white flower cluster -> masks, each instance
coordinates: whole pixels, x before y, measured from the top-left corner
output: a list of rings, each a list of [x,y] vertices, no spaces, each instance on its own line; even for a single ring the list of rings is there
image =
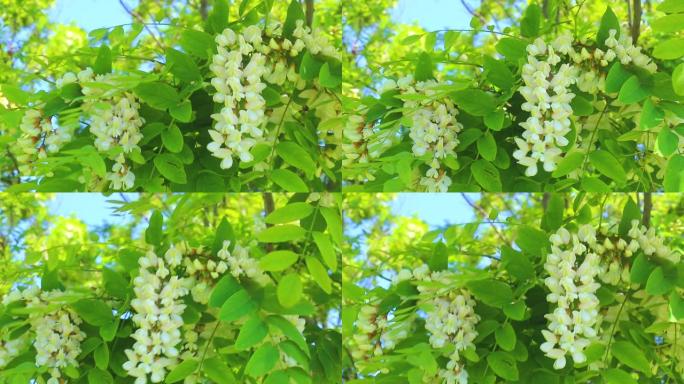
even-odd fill
[[[23,335],[15,339],[5,341],[0,338],[0,369],[4,368],[10,362],[22,352],[24,351],[29,344],[28,338],[24,335]]]
[[[562,369],[566,364],[566,355],[570,353],[575,363],[582,363],[586,361],[584,350],[597,335],[596,325],[599,319],[598,307],[599,301],[595,294],[600,285],[595,279],[600,269],[600,256],[591,250],[596,241],[596,232],[591,225],[582,225],[576,234],[571,234],[566,228],[561,228],[550,237],[552,247],[544,266],[549,275],[544,281],[550,292],[547,296],[547,301],[556,304],[554,311],[544,316],[549,320],[548,330],[541,330],[546,341],[539,347],[548,357],[554,360],[554,369]]]
[[[60,306],[45,313],[44,309],[59,303],[65,292],[56,290],[43,293],[35,286],[25,290],[20,294],[27,303],[27,309],[37,309],[28,316],[32,331],[35,333],[34,347],[36,351],[35,364],[39,367],[47,367],[51,376],[47,384],[58,384],[64,381],[61,378],[61,368],[78,365],[77,359],[81,351],[80,343],[84,340],[87,335],[78,328],[82,321],[78,315],[66,306]]]
[[[407,321],[403,321],[395,317],[392,317],[387,314],[379,315],[377,304],[370,304],[361,306],[355,323],[358,333],[353,334],[354,347],[352,350],[352,357],[356,360],[363,360],[373,356],[379,356],[390,350],[394,349],[398,342],[406,338],[410,332],[411,323]]]
[[[52,117],[48,116],[44,116],[42,111],[37,109],[28,109],[24,115],[20,125],[21,137],[17,140],[15,152],[19,163],[19,171],[25,175],[29,175],[31,171],[33,162],[44,159],[51,153],[57,153],[64,144],[72,139],[73,129],[66,126],[57,126],[53,124]]]
[[[519,91],[526,101],[521,108],[531,113],[526,122],[520,124],[525,130],[521,138],[515,139],[518,148],[513,155],[521,165],[527,167],[525,174],[534,177],[538,172],[537,163],[541,162],[545,171],[550,172],[554,170],[562,152],[560,148],[567,145],[568,141],[565,137],[571,130],[572,109],[570,104],[575,95],[568,88],[575,83],[582,92],[594,94],[605,89],[605,76],[597,68],[608,66],[617,59],[624,65],[631,64],[653,73],[658,69],[654,62],[637,47],[633,45],[628,33],[623,31],[617,40],[617,30],[610,30],[605,44],[608,48],[604,51],[597,47],[591,51],[584,47],[578,51],[573,48],[574,38],[568,30],[564,32],[548,45],[540,37],[527,47],[528,61],[523,67],[522,74],[524,85]]]
[[[192,288],[190,290],[194,301],[204,304],[208,302],[212,290],[216,281],[224,272],[228,270],[228,253],[221,251],[218,254],[219,261],[217,262],[209,258],[202,260],[199,256],[201,253],[201,249],[197,250],[191,250],[191,253],[199,255],[194,258],[190,256],[184,258],[185,271],[188,276],[189,284]]]
[[[447,346],[454,346],[453,351],[448,356],[449,360],[445,369],[440,368],[438,374],[443,383],[454,384],[468,384],[468,374],[460,360],[460,352],[474,346],[473,342],[478,335],[476,326],[480,319],[474,310],[476,303],[468,291],[464,289],[452,289],[447,287],[454,281],[454,274],[448,271],[434,272],[430,273],[427,265],[423,265],[414,270],[412,274],[414,279],[425,282],[431,282],[430,285],[417,285],[421,293],[422,299],[427,306],[425,328],[430,334],[430,344],[437,349]],[[400,272],[399,279],[406,279],[408,274]],[[445,288],[440,288],[431,283],[438,283],[443,284]]]
[[[653,227],[647,228],[640,224],[638,220],[633,220],[631,224],[631,228],[628,234],[632,240],[629,245],[630,247],[636,249],[636,243],[646,256],[655,256],[669,261],[675,264],[679,263],[681,259],[681,255],[664,244],[664,239],[657,236]]]
[[[527,167],[525,173],[528,177],[538,174],[538,162],[542,162],[545,171],[552,172],[555,168],[562,151],[559,147],[567,145],[568,141],[565,136],[570,132],[572,110],[570,103],[575,95],[568,89],[576,80],[576,69],[570,64],[565,63],[557,67],[561,60],[559,53],[565,52],[572,47],[567,40],[567,35],[561,35],[551,44],[547,45],[541,38],[537,38],[534,43],[527,47],[528,61],[523,67],[522,74],[524,85],[519,90],[525,101],[520,108],[531,113],[528,119],[519,125],[525,129],[521,138],[515,138],[518,148],[513,154],[520,164]]]
[[[349,166],[358,163],[363,164],[368,163],[370,157],[368,149],[368,141],[373,134],[372,124],[367,124],[363,115],[351,115],[347,120],[344,129],[344,135],[346,142],[343,146],[344,157],[342,161],[342,166]]]
[[[390,79],[384,83],[378,93],[382,93],[397,88],[402,94],[411,95],[419,94],[425,96],[417,100],[413,97],[404,101],[404,109],[412,114],[409,130],[409,136],[413,141],[412,152],[417,157],[428,155],[429,159],[425,161],[429,168],[425,176],[421,178],[420,183],[428,192],[446,192],[452,181],[446,174],[441,161],[449,155],[455,156],[455,149],[459,142],[457,135],[463,128],[456,118],[459,112],[454,103],[446,96],[440,96],[435,87],[439,84],[434,80],[415,82],[413,76],[409,75],[396,81]]]
[[[266,102],[262,94],[268,83],[282,85],[289,81],[298,89],[303,89],[306,83],[297,73],[294,65],[288,64],[288,58],[295,57],[305,49],[315,55],[319,54],[334,57],[338,56],[336,48],[328,42],[327,38],[317,31],[313,32],[300,21],[293,32],[294,42],[282,36],[282,25],[273,23],[264,28],[257,25],[251,25],[238,34],[230,28],[224,30],[215,40],[218,46],[218,53],[213,56],[210,68],[214,75],[211,82],[216,91],[213,98],[215,102],[223,104],[220,112],[212,115],[217,124],[209,131],[212,141],[207,147],[212,155],[222,160],[220,166],[225,169],[232,168],[234,156],[245,162],[251,161],[253,157],[250,151],[254,145],[264,140],[264,129],[269,120],[266,108]]]
[[[228,269],[233,276],[239,279],[242,275],[253,280],[262,285],[266,284],[271,280],[263,271],[259,265],[258,261],[250,256],[247,249],[236,243],[232,252],[228,249],[230,242],[225,240],[222,248],[218,253],[219,258],[226,261],[228,265]]]
[[[150,251],[144,256],[139,259],[140,273],[134,280],[134,287],[135,297],[131,302],[131,306],[135,312],[132,319],[138,328],[132,336],[136,341],[131,349],[124,350],[129,360],[122,366],[130,376],[136,377],[135,384],[156,383],[164,381],[167,371],[177,364],[179,353],[179,345],[182,341],[180,331],[184,323],[181,316],[186,307],[179,299],[188,294],[187,280],[176,275],[173,271],[182,264],[183,255],[182,250],[172,245],[167,251],[163,258]]]
[[[107,178],[111,183],[111,187],[116,190],[127,190],[133,187],[135,180],[135,176],[127,164],[125,155],[140,150],[138,143],[142,140],[143,136],[140,130],[145,121],[139,114],[140,106],[135,95],[129,92],[117,93],[113,94],[100,87],[93,87],[86,84],[90,82],[94,82],[115,85],[111,75],[95,75],[90,67],[78,73],[77,77],[64,75],[63,83],[75,82],[77,78],[82,85],[82,92],[85,96],[83,108],[90,118],[90,131],[95,137],[95,146],[101,152],[106,154],[115,162],[112,168],[112,172],[108,172]]]

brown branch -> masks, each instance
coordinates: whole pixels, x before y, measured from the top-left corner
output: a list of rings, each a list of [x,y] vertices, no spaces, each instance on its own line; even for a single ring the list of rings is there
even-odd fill
[[[208,15],[208,0],[201,0],[200,2],[200,6],[199,11],[202,19],[205,21]]]
[[[267,216],[272,212],[275,210],[275,205],[272,193],[263,193],[262,196],[264,207],[264,212],[265,216]],[[270,243],[266,245],[266,250],[270,253],[273,249],[273,244]],[[273,226],[270,224],[266,223],[267,228],[268,227]]]
[[[651,212],[653,207],[652,198],[652,194],[651,192],[647,192],[645,193],[644,194],[644,204],[643,209],[642,224],[646,227],[650,227],[651,216]]]
[[[640,29],[642,14],[642,9],[641,0],[633,0],[633,21],[631,27],[631,32],[633,44],[636,44],[639,38],[640,34]]]
[[[493,229],[497,235],[504,243],[508,243],[508,241],[498,227],[489,219],[487,214],[482,207],[474,203],[469,199],[465,193],[461,193],[461,195],[468,205],[472,208],[478,211],[483,217],[483,221],[487,222]]]
[[[485,18],[481,14],[477,12],[473,9],[470,6],[466,1],[467,0],[460,0],[462,5],[471,16],[476,17],[482,22],[483,26],[487,24],[487,22]]]
[[[306,12],[306,22],[307,26],[312,27],[313,22],[314,10],[314,0],[305,0]]]

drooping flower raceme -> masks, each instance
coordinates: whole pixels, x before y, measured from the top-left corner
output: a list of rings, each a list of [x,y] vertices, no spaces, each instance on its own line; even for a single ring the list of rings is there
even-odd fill
[[[140,130],[145,121],[139,114],[140,106],[135,95],[129,92],[112,92],[100,86],[89,85],[89,83],[96,82],[110,85],[115,87],[116,83],[114,75],[95,75],[90,67],[80,73],[76,76],[82,84],[82,91],[85,96],[83,108],[90,118],[90,131],[95,137],[95,147],[115,162],[112,168],[112,172],[107,172],[107,178],[111,183],[112,189],[119,190],[131,189],[135,181],[135,176],[126,162],[126,157],[134,151],[140,151],[139,144],[143,137]]]
[[[413,277],[418,280],[431,283],[427,285],[417,285],[421,295],[421,300],[425,305],[426,317],[425,328],[430,334],[429,341],[433,348],[439,349],[453,346],[453,350],[448,355],[449,360],[445,368],[440,368],[438,376],[444,384],[468,384],[468,374],[461,360],[460,353],[466,349],[474,347],[474,341],[478,334],[475,327],[481,318],[474,311],[475,301],[466,289],[454,289],[448,286],[454,281],[454,274],[448,271],[430,272],[426,264],[413,271]],[[439,285],[444,285],[440,289]]]
[[[542,330],[545,341],[540,348],[548,357],[554,360],[554,369],[562,369],[566,364],[566,355],[571,355],[575,363],[582,363],[586,361],[585,349],[597,335],[598,309],[599,301],[595,294],[600,285],[595,279],[599,271],[600,257],[591,248],[596,242],[596,234],[594,228],[589,225],[583,225],[576,234],[571,234],[566,228],[561,228],[550,237],[552,252],[548,254],[544,268],[549,276],[543,281],[550,292],[547,296],[547,301],[556,305],[555,309],[544,317],[549,321],[548,330]]]
[[[65,305],[60,306],[56,309],[44,313],[43,309],[60,303],[61,299],[65,293],[57,290],[45,292],[40,292],[39,288],[33,287],[22,292],[23,297],[27,302],[27,308],[36,310],[29,315],[30,326],[35,335],[34,347],[36,351],[35,366],[48,368],[51,377],[46,383],[51,384],[58,384],[62,382],[62,374],[61,370],[68,366],[78,366],[77,358],[81,352],[81,343],[87,335],[80,330],[81,319],[75,312]]]
[[[17,141],[17,145],[14,150],[19,166],[19,171],[23,174],[30,175],[34,162],[44,159],[50,154],[57,153],[65,143],[71,140],[73,133],[73,129],[68,126],[58,126],[54,124],[51,116],[45,116],[42,110],[38,109],[30,109],[25,112],[20,125],[21,136]]]
[[[188,282],[183,278],[176,275],[175,270],[182,264],[182,253],[180,249],[172,245],[167,251],[162,259],[151,250],[144,256],[139,259],[140,273],[134,280],[134,287],[135,297],[131,302],[131,306],[135,312],[132,319],[138,328],[131,337],[136,340],[132,348],[124,351],[128,360],[123,366],[130,376],[136,377],[135,384],[144,384],[148,382],[157,383],[163,381],[168,370],[172,369],[178,362],[179,346],[182,342],[180,329],[183,325],[182,314],[186,307],[180,299],[188,293]]]
[[[679,263],[681,259],[681,255],[669,247],[664,243],[664,239],[656,235],[654,227],[647,228],[640,224],[638,220],[633,220],[631,224],[631,228],[628,234],[632,240],[629,245],[635,249],[638,243],[638,248],[642,250],[646,256],[655,256],[669,261],[675,264]]]
[[[228,269],[235,278],[239,278],[243,276],[253,280],[262,285],[266,284],[271,280],[263,271],[259,265],[258,261],[250,256],[248,250],[239,244],[236,244],[232,252],[229,250],[230,242],[225,240],[222,248],[218,253],[219,258],[226,261],[228,265]]]
[[[570,64],[565,63],[559,66],[561,59],[557,52],[558,47],[562,52],[566,48],[563,34],[553,44],[547,45],[540,37],[527,47],[528,59],[522,70],[522,78],[525,85],[518,90],[526,100],[520,108],[530,113],[530,117],[519,125],[525,129],[521,138],[515,138],[518,149],[513,154],[520,164],[527,167],[525,174],[532,177],[538,173],[538,163],[541,162],[545,171],[550,172],[556,168],[556,164],[562,152],[561,147],[567,145],[568,141],[565,136],[570,132],[572,110],[570,103],[575,96],[568,88],[575,82],[576,74],[575,68]]]

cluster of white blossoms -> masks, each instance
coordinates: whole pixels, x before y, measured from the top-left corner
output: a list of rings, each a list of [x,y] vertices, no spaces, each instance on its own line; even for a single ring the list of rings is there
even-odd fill
[[[631,228],[628,234],[632,240],[629,245],[632,248],[636,249],[636,244],[638,244],[638,248],[648,256],[655,256],[669,261],[675,264],[679,263],[681,260],[681,255],[666,245],[664,239],[656,235],[654,227],[647,228],[640,224],[638,220],[633,220],[631,224]]]
[[[28,319],[33,333],[36,367],[46,367],[51,376],[47,381],[47,384],[58,384],[63,382],[61,371],[65,367],[78,365],[77,359],[81,351],[81,343],[86,337],[85,333],[80,330],[79,326],[82,322],[79,316],[65,304],[63,299],[65,293],[58,290],[43,292],[35,285],[22,291],[14,290],[3,298],[4,304],[19,300],[25,300],[27,309],[32,309]],[[31,337],[26,335],[7,343],[0,342],[0,368],[30,344]]]
[[[234,248],[232,252],[229,250],[230,242],[225,240],[222,247],[218,254],[219,258],[225,261],[228,265],[228,269],[232,275],[237,279],[244,276],[262,285],[266,284],[271,280],[264,272],[259,265],[258,261],[250,256],[247,248],[242,247],[240,244],[235,244]]]
[[[540,37],[527,47],[528,59],[522,70],[523,86],[518,91],[526,99],[521,108],[531,113],[526,122],[520,124],[524,129],[522,137],[515,139],[518,148],[513,155],[521,165],[526,166],[526,176],[535,176],[538,172],[538,163],[542,162],[544,171],[550,172],[554,171],[562,153],[561,147],[568,145],[568,141],[565,136],[570,132],[572,111],[570,104],[575,96],[568,88],[574,84],[583,92],[594,94],[605,89],[605,75],[598,69],[602,67],[606,67],[617,60],[625,65],[630,64],[644,69],[652,73],[657,70],[656,64],[636,46],[632,42],[629,34],[624,31],[616,39],[617,31],[613,29],[605,41],[606,51],[596,47],[591,51],[584,46],[577,52],[573,46],[574,38],[570,31],[565,31],[548,45]]]
[[[135,384],[144,384],[148,382],[157,383],[163,381],[168,371],[178,363],[179,350],[181,342],[181,329],[184,323],[181,316],[186,307],[180,299],[188,293],[188,280],[175,274],[174,270],[182,265],[183,256],[182,249],[173,245],[167,251],[162,259],[151,250],[144,256],[139,259],[140,273],[134,280],[134,287],[135,297],[131,302],[131,307],[135,312],[132,319],[138,328],[131,337],[136,340],[132,348],[125,350],[128,360],[123,366],[130,376],[135,377]]]
[[[88,86],[88,83],[93,82],[116,85],[112,75],[95,75],[90,67],[78,73],[76,77],[82,85],[82,92],[85,96],[83,110],[90,116],[90,131],[95,137],[95,146],[101,152],[108,155],[114,162],[111,172],[108,172],[106,177],[111,183],[112,189],[119,190],[131,189],[135,181],[135,176],[126,162],[126,155],[140,150],[138,145],[143,136],[140,130],[144,123],[144,119],[139,114],[140,106],[135,95],[129,92],[117,92],[113,93],[105,88]],[[63,84],[76,81],[71,75],[68,79],[63,79]]]
[[[409,130],[409,136],[413,141],[412,152],[417,157],[429,157],[424,161],[429,167],[425,176],[421,178],[420,183],[428,192],[446,192],[452,181],[446,174],[442,161],[449,155],[455,156],[455,149],[459,142],[457,135],[463,128],[456,118],[459,112],[454,103],[445,95],[440,95],[439,91],[434,88],[439,84],[433,80],[415,82],[412,76],[408,75],[396,81],[390,79],[384,83],[378,93],[383,93],[390,90],[398,89],[400,93],[407,95],[420,95],[425,96],[419,99],[412,97],[404,101],[403,109],[412,114]]]
[[[572,111],[570,104],[575,95],[568,89],[576,81],[577,71],[572,64],[564,63],[558,66],[561,61],[560,54],[565,53],[572,48],[571,44],[572,40],[568,41],[567,35],[563,34],[556,39],[552,44],[547,45],[542,38],[537,38],[527,49],[528,55],[527,62],[522,69],[522,77],[524,85],[518,90],[525,100],[521,107],[523,111],[528,111],[530,115],[526,121],[520,124],[524,131],[521,138],[515,138],[518,149],[513,153],[513,157],[522,165],[527,167],[525,173],[528,177],[538,174],[538,163],[541,162],[545,171],[550,172],[554,170],[562,152],[561,148],[569,143],[565,136],[570,132]]]
[[[215,283],[222,274],[228,270],[228,260],[229,254],[222,251],[218,252],[218,262],[206,256],[202,257],[202,249],[192,249],[183,261],[185,267],[185,271],[188,277],[190,286],[192,287],[190,291],[194,301],[204,304],[208,302],[211,292]]]
[[[364,116],[360,115],[351,115],[347,120],[343,131],[346,142],[343,146],[344,157],[342,161],[342,166],[349,166],[355,164],[363,164],[368,163],[370,157],[368,149],[368,141],[373,134],[373,125],[365,122]]]
[[[539,347],[547,356],[555,361],[553,365],[555,369],[562,369],[566,364],[566,355],[570,354],[576,364],[586,362],[585,349],[597,335],[596,327],[599,320],[597,291],[600,285],[595,279],[600,270],[600,256],[591,249],[597,242],[595,229],[590,225],[582,225],[576,234],[571,234],[566,228],[561,228],[550,237],[552,251],[548,255],[544,267],[549,276],[544,281],[550,292],[547,296],[547,302],[557,304],[553,312],[545,315],[549,322],[548,330],[542,330],[545,342]]]
[[[73,133],[73,129],[66,126],[58,126],[54,124],[51,116],[45,116],[41,110],[37,109],[30,109],[25,112],[19,127],[21,134],[20,138],[16,141],[16,148],[14,149],[19,166],[19,170],[22,174],[29,175],[32,169],[32,165],[35,161],[45,159],[51,153],[57,153],[63,145],[71,140]]]
[[[264,28],[258,25],[251,25],[238,33],[227,27],[215,40],[218,52],[213,56],[210,68],[214,76],[210,82],[216,90],[212,100],[223,105],[220,112],[210,116],[217,122],[209,132],[212,140],[207,147],[214,157],[221,159],[220,167],[226,169],[231,168],[235,157],[246,163],[254,159],[250,151],[258,143],[264,141],[264,130],[270,118],[262,92],[267,86],[266,82],[281,86],[289,81],[296,89],[303,90],[307,84],[296,71],[294,64],[287,60],[297,56],[305,49],[314,54],[337,57],[337,51],[324,35],[316,31],[313,32],[299,20],[293,33],[293,41],[282,36],[282,25],[278,23],[271,23]]]
[[[351,352],[352,356],[355,360],[363,360],[373,356],[380,356],[389,351],[393,350],[400,341],[408,337],[411,327],[411,323],[390,315],[386,313],[382,314],[379,313],[377,304],[368,304],[361,307],[359,311],[355,325],[358,332],[353,335],[353,348]]]
[[[438,349],[448,346],[454,346],[453,351],[449,354],[446,369],[442,368],[438,371],[438,376],[445,384],[468,384],[468,374],[461,362],[460,352],[474,346],[473,342],[478,335],[476,326],[480,319],[474,310],[476,304],[470,293],[464,289],[454,289],[449,287],[454,280],[454,274],[448,271],[430,272],[426,264],[413,270],[411,277],[421,282],[427,282],[431,283],[423,286],[419,282],[418,289],[421,294],[421,300],[426,306],[426,317],[425,328],[430,334],[429,342],[433,347]],[[398,281],[409,279],[409,275],[405,270],[398,274]]]

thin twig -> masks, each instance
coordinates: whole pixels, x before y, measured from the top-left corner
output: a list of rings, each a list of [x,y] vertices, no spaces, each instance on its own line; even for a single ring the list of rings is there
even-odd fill
[[[132,10],[125,4],[124,0],[119,0],[120,4],[128,14],[143,24],[144,29],[148,32],[153,39],[161,50],[163,52],[165,49],[162,43],[144,21],[141,16]]]
[[[461,195],[468,205],[469,205],[483,215],[483,220],[489,224],[493,228],[495,232],[501,240],[505,243],[509,242],[508,241],[497,226],[489,219],[487,214],[482,207],[474,203],[469,199],[465,193],[461,193]]]

